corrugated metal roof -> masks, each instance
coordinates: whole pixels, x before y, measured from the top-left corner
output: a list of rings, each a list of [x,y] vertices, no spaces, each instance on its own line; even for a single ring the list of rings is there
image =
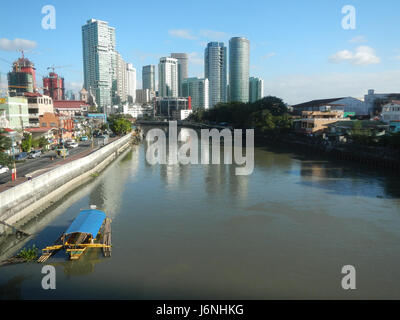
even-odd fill
[[[91,234],[94,239],[98,233],[102,225],[105,218],[106,218],[106,214],[103,211],[92,209],[88,210],[82,210],[72,223],[65,233],[65,234],[78,233],[84,233]]]

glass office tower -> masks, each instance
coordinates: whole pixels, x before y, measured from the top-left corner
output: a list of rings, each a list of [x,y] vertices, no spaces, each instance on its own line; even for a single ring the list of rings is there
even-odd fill
[[[229,46],[229,90],[230,94],[229,101],[234,102],[243,102],[247,103],[249,100],[249,54],[250,42],[246,38],[240,37],[234,37],[230,39]]]
[[[204,58],[205,66],[205,78],[207,78],[209,82],[209,107],[214,107],[218,102],[227,102],[227,48],[225,47],[223,42],[209,42],[205,50]]]

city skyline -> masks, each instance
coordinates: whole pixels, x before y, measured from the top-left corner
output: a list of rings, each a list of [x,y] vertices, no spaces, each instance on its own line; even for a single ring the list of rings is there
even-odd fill
[[[0,58],[12,62],[20,55],[16,50],[17,44],[24,46],[28,58],[35,62],[39,79],[46,74],[46,68],[50,65],[74,65],[58,72],[66,81],[66,90],[79,91],[83,83],[81,43],[79,29],[88,19],[93,18],[106,21],[117,30],[116,41],[116,50],[139,71],[147,64],[155,65],[161,56],[169,56],[171,52],[187,52],[189,56],[189,77],[204,77],[204,57],[203,52],[207,42],[216,41],[227,43],[232,36],[243,36],[251,41],[250,63],[250,76],[264,78],[264,95],[277,95],[290,104],[298,103],[320,97],[362,96],[372,87],[378,92],[396,92],[396,80],[400,73],[399,48],[394,44],[385,43],[383,39],[395,35],[396,23],[391,17],[399,6],[397,2],[391,2],[393,10],[389,13],[382,7],[372,6],[370,2],[353,1],[357,16],[356,30],[344,30],[341,26],[343,2],[335,1],[322,5],[315,1],[299,4],[292,1],[285,1],[281,4],[271,4],[257,3],[258,10],[254,11],[256,4],[247,7],[235,2],[230,9],[223,1],[216,4],[216,9],[224,8],[227,17],[232,18],[225,21],[216,21],[214,13],[200,21],[192,20],[190,25],[169,21],[161,27],[153,26],[145,32],[137,27],[144,21],[140,18],[132,20],[126,19],[128,10],[111,10],[111,6],[105,5],[95,8],[88,2],[78,3],[82,8],[71,12],[64,3],[56,3],[57,17],[57,26],[55,30],[43,30],[40,25],[42,4],[27,3],[27,12],[38,12],[34,15],[27,15],[18,31],[12,28],[10,22],[12,17],[5,17],[2,23],[3,37],[0,41]],[[6,82],[5,75],[11,68],[1,59],[0,66],[2,87]],[[251,11],[253,16],[244,19],[242,23],[236,25],[230,21]],[[286,25],[279,20],[296,19],[295,25]],[[182,8],[170,13],[174,16],[183,14]],[[268,11],[280,13],[274,18]],[[14,5],[6,3],[11,13]],[[141,72],[136,82],[141,83]],[[294,10],[286,10],[288,5]]]

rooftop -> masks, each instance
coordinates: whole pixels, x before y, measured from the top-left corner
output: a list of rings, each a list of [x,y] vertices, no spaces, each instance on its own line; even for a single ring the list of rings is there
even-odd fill
[[[75,100],[57,100],[52,102],[55,108],[74,108],[79,109],[83,106],[89,106],[85,101]]]

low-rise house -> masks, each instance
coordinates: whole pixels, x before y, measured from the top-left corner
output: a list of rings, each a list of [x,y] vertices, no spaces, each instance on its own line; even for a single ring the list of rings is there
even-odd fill
[[[32,135],[32,140],[34,140],[38,139],[42,137],[46,138],[48,141],[53,140],[54,140],[54,137],[57,136],[58,132],[58,129],[56,128],[44,127],[41,127],[37,128],[28,128],[23,131],[29,133]]]
[[[374,114],[375,109],[380,105],[381,105],[388,101],[396,99],[400,99],[400,93],[379,93],[381,94],[375,93],[374,89],[370,89],[369,91],[368,89],[368,94],[364,96],[364,102],[369,114]]]
[[[400,120],[393,120],[389,122],[389,131],[395,133],[399,133],[400,131]]]
[[[23,137],[22,133],[12,129],[8,128],[1,128],[0,131],[0,135],[2,135],[10,138],[11,140],[11,147],[9,150],[5,150],[5,154],[6,153],[10,155],[16,154],[20,152],[20,145]]]
[[[153,109],[151,106],[147,107],[137,104],[133,104],[135,105],[124,105],[123,108],[122,113],[131,115],[133,118],[138,119],[136,118],[141,118],[146,115],[147,115],[151,116],[153,113]]]
[[[29,122],[30,127],[40,127],[39,121],[39,117],[45,113],[54,113],[53,104],[53,99],[49,96],[43,95],[37,92],[33,93],[27,92],[24,94],[28,100]]]
[[[398,100],[394,100],[382,106],[382,119],[385,123],[389,123],[392,121],[400,121],[400,101]]]
[[[28,102],[26,97],[17,96],[13,97],[0,98],[0,115],[2,116],[3,122],[6,126],[12,129],[23,129],[29,126],[29,121]]]
[[[364,116],[368,115],[368,111],[367,107],[363,101],[359,99],[351,97],[341,97],[343,98],[338,98],[324,99],[314,100],[291,106],[292,111],[293,109],[293,114],[297,115],[301,115],[303,111],[319,111],[321,107],[328,106],[333,110],[342,111],[348,113],[353,113],[357,116]]]
[[[55,112],[61,116],[68,117],[72,119],[76,117],[81,117],[87,114],[88,111],[90,106],[84,101],[70,100],[57,100],[59,101],[54,101],[54,106]]]
[[[361,135],[368,136],[377,137],[385,135],[388,130],[388,125],[380,121],[360,120],[348,120],[346,121],[337,121],[333,123],[327,125],[326,135],[332,140],[340,141],[345,142],[353,135]]]
[[[345,121],[349,121],[349,119],[344,117],[344,112],[339,110],[330,110],[329,105],[324,107],[320,107],[320,111],[303,111],[300,119],[293,120],[294,130],[300,133],[313,134],[320,134],[323,130],[327,128],[327,125],[341,120]]]

